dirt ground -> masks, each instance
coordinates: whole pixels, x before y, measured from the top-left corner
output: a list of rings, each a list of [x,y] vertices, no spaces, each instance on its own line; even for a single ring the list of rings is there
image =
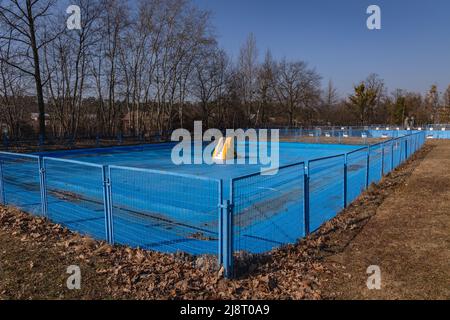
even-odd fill
[[[450,299],[450,141],[434,141],[429,143],[433,148],[408,179],[396,188],[395,192],[384,200],[371,219],[343,251],[327,258],[323,262],[332,272],[331,277],[324,282],[322,288],[327,298],[352,299]],[[367,277],[366,270],[369,265],[376,265],[380,267],[381,275],[381,290],[368,290],[366,284]]]
[[[296,244],[284,247],[264,256],[254,256],[246,267],[252,271],[232,280],[223,279],[221,270],[217,271],[214,257],[193,257],[182,254],[171,255],[111,245],[75,234],[62,227],[11,208],[0,207],[0,299],[379,299],[450,299],[449,283],[450,277],[450,209],[450,141],[434,141],[429,143],[409,161],[383,179],[379,185],[373,185],[349,207],[314,233]],[[369,265],[380,265],[382,281],[381,290],[368,290],[366,286],[366,270]],[[82,277],[81,290],[69,290],[66,285],[67,269],[71,265],[80,266]]]

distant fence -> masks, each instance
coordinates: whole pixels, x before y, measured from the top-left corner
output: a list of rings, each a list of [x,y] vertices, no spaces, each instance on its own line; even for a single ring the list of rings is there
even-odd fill
[[[404,128],[400,126],[386,125],[356,126],[324,126],[302,127],[292,127],[284,126],[267,128],[270,129],[279,129],[280,138],[292,138],[297,139],[304,138],[308,138],[314,142],[321,142],[325,141],[329,138],[334,138],[333,142],[340,143],[344,143],[347,138],[359,138],[364,142],[371,138],[377,139],[382,138],[394,138],[418,132],[426,132],[427,139],[450,139],[450,124],[431,124],[412,128]],[[45,144],[35,139],[11,139],[7,136],[3,135],[0,140],[0,149],[7,151],[19,148],[36,151],[47,151],[64,148],[69,149],[93,147],[97,148],[111,146],[139,145],[148,143],[165,142],[169,141],[172,131],[164,131],[162,132],[150,132],[144,135],[125,135],[119,134],[115,136],[105,137],[97,136],[55,138],[51,137],[47,139]]]
[[[251,174],[232,179],[225,189],[222,180],[148,169],[101,165],[58,158],[0,152],[0,203],[7,205],[12,205],[32,214],[46,217],[71,229],[114,244],[122,244],[165,252],[186,252],[194,254],[212,254],[218,256],[218,262],[224,266],[227,276],[233,275],[235,259],[246,252],[261,253],[291,243],[317,229],[359,196],[371,183],[375,183],[406,160],[423,145],[428,135],[422,131],[361,148],[348,153],[281,166],[276,175]]]
[[[25,148],[29,150],[36,150],[40,151],[51,150],[56,148],[61,149],[67,149],[93,147],[115,146],[130,145],[135,145],[149,143],[164,142],[170,140],[171,131],[165,131],[161,132],[153,132],[138,136],[134,135],[125,135],[119,134],[115,136],[92,136],[64,137],[60,138],[54,137],[47,137],[45,143],[35,138],[11,138],[4,134],[0,136],[0,148],[7,151],[10,149]]]
[[[280,138],[292,138],[296,139],[305,138],[309,138],[317,142],[325,141],[328,138],[334,138],[334,141],[341,143],[345,142],[349,138],[361,138],[364,142],[368,139],[395,138],[420,132],[425,132],[427,139],[450,139],[450,124],[447,125],[426,125],[421,127],[407,128],[396,126],[383,125],[359,127],[353,126],[348,127],[332,126],[317,126],[309,128],[297,127],[278,127]]]

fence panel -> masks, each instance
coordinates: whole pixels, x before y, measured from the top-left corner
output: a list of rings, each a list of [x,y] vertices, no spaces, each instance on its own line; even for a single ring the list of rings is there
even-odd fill
[[[233,251],[247,251],[255,253],[265,252],[284,244],[291,243],[304,236],[304,162],[288,166],[281,167],[275,175],[254,174],[232,180],[232,184],[233,222]]]
[[[0,171],[2,182],[0,186],[0,203],[17,207],[22,210],[34,215],[42,215],[41,197],[40,188],[39,157],[30,155],[17,154],[0,152]]]
[[[383,143],[384,153],[383,169],[383,173],[386,175],[387,174],[393,169],[392,166],[392,160],[393,155],[392,150],[392,141],[387,141]]]
[[[378,144],[370,147],[369,168],[369,185],[373,183],[376,183],[380,181],[382,177],[383,156],[382,155],[383,149],[383,145],[382,144]]]
[[[53,221],[80,233],[89,235],[97,239],[105,240],[107,239],[104,195],[103,166],[68,160],[52,158],[44,158],[44,164],[46,175],[46,185],[48,217]]]
[[[348,204],[355,200],[364,190],[366,185],[367,158],[368,148],[364,148],[359,150],[352,152],[347,155],[347,168],[348,175],[347,182],[347,202]]]
[[[408,137],[404,137],[405,143],[405,160],[407,160],[410,156],[411,155],[412,141],[411,137],[407,136]]]
[[[344,199],[343,200],[344,190],[344,167],[345,155],[341,155],[337,156],[309,161],[310,193],[310,216],[311,226],[310,230],[313,231],[320,227],[321,224],[332,218],[343,209]]]
[[[396,139],[392,141],[393,145],[393,169],[397,168],[401,163],[402,152],[401,141],[398,139]]]
[[[400,138],[399,140],[400,148],[400,164],[402,164],[406,159],[406,155],[405,140],[404,138]]]
[[[421,145],[420,144],[420,134],[414,134],[414,147],[413,151],[415,152],[419,149]]]
[[[416,141],[417,135],[414,134],[408,138],[408,154],[411,155],[417,150],[415,150],[416,146]]]
[[[221,181],[179,174],[174,174],[152,170],[115,166],[110,166],[112,204],[113,236],[115,243],[122,244],[165,252],[172,252],[183,251],[193,254],[219,254],[219,205],[221,197]]]

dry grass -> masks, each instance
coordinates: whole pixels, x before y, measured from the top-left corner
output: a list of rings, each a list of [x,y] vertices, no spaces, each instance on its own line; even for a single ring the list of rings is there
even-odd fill
[[[379,185],[372,186],[347,209],[307,238],[263,256],[254,256],[245,268],[249,273],[233,280],[223,279],[221,271],[217,272],[215,259],[207,256],[195,257],[182,254],[173,255],[115,246],[80,236],[40,218],[32,217],[14,209],[0,207],[0,299],[222,299],[301,299],[344,298],[448,298],[449,261],[448,210],[450,202],[448,168],[450,142],[434,143],[429,144],[405,164],[383,179]],[[385,285],[378,295],[364,290],[367,264],[381,264]],[[73,291],[66,288],[66,267],[74,264],[80,266],[82,273],[82,289]]]

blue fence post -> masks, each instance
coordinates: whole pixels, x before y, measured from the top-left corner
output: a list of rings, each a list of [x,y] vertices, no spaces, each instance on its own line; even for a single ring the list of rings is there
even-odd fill
[[[114,244],[113,230],[112,211],[112,202],[111,187],[110,170],[109,166],[105,165],[102,168],[102,176],[103,182],[102,180],[103,192],[104,207],[105,221],[105,229],[106,239],[109,244]]]
[[[3,163],[0,159],[0,198],[1,204],[6,205],[6,197],[4,185],[3,172]]]
[[[382,161],[381,162],[381,175],[383,178],[384,174],[384,170],[385,154],[385,146],[384,142],[382,143],[381,144],[382,152],[381,157]]]
[[[233,275],[233,266],[234,262],[233,255],[233,206],[230,200],[228,200],[223,204],[222,211],[222,228],[223,232],[222,241],[222,257],[224,270],[224,274],[226,278],[231,278]]]
[[[223,265],[223,234],[223,182],[221,178],[218,183],[218,189],[219,187],[218,196],[218,248],[218,262],[219,266]]]
[[[39,174],[40,188],[41,208],[41,214],[46,217],[48,216],[48,211],[47,194],[46,173],[45,165],[43,157],[40,156],[38,160],[39,168]]]
[[[344,159],[344,177],[343,196],[343,207],[345,208],[347,207],[347,203],[348,185],[348,155],[346,152]]]
[[[370,170],[370,151],[371,149],[369,144],[368,149],[366,163],[367,168],[366,173],[366,190],[369,186],[369,182]]]
[[[307,236],[310,232],[310,187],[309,164],[309,160],[305,163],[304,170],[304,213],[303,217],[304,231],[304,235]]]
[[[113,244],[115,243],[114,232],[114,228],[113,209],[113,205],[112,188],[113,184],[110,166],[107,166],[107,175],[109,183],[107,185],[108,197],[109,217],[109,221],[110,239],[110,243]]]

